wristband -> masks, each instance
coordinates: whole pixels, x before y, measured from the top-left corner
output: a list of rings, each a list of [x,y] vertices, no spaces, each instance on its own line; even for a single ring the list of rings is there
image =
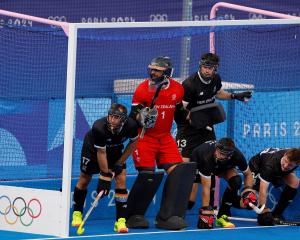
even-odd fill
[[[101,172],[101,176],[106,177],[112,178],[113,176],[113,174],[109,172]]]

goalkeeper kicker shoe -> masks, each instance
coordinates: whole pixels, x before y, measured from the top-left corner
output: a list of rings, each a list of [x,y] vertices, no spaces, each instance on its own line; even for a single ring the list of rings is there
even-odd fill
[[[79,227],[82,222],[82,213],[79,211],[74,211],[72,217],[72,226],[75,227]]]
[[[224,227],[225,228],[235,228],[235,225],[228,220],[228,216],[226,215],[222,215],[221,217],[216,219],[216,226]]]
[[[116,220],[114,227],[114,231],[120,233],[127,233],[128,231],[128,229],[126,225],[126,221],[125,218],[119,218],[117,222]]]

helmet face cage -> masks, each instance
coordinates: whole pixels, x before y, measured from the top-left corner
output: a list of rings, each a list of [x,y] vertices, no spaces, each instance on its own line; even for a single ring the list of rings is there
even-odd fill
[[[128,118],[127,114],[127,110],[126,107],[120,104],[112,104],[112,105],[108,112],[107,121],[107,126],[109,131],[113,134],[119,134],[121,131]],[[117,125],[111,122],[110,120],[110,116],[112,116],[118,119],[119,119],[119,123]]]
[[[227,146],[223,144],[218,141],[215,146],[216,146],[216,148],[220,153],[226,157],[226,159],[227,159],[231,158],[234,152],[234,147],[230,146],[227,145]]]
[[[207,84],[208,84],[212,81],[213,77],[217,71],[217,70],[219,63],[219,59],[217,55],[211,53],[207,53],[202,56],[199,65],[200,65],[200,69],[199,71],[202,81],[203,81]],[[213,71],[211,76],[206,76],[202,73],[201,68],[203,66],[209,68],[213,68]]]
[[[152,59],[151,63],[148,65],[149,73],[151,80],[156,84],[163,82],[167,78],[172,77],[173,73],[173,69],[172,65],[171,60],[169,57],[165,56],[162,56]],[[152,77],[151,72],[152,70],[161,71],[162,71],[162,76],[154,78]]]
[[[201,69],[202,66],[209,68],[213,68],[214,70],[212,74],[212,76],[204,76],[204,73],[203,75],[200,68],[200,75],[203,81],[207,83],[208,84],[210,83],[213,77],[213,76],[217,71],[217,70],[219,63],[219,58],[216,54],[210,53],[209,53],[202,55],[202,56],[199,64]]]

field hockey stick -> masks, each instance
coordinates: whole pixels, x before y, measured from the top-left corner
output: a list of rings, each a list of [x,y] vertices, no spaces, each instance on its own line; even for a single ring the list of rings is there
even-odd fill
[[[98,202],[103,195],[104,194],[104,190],[103,190],[101,191],[100,191],[92,204],[85,216],[82,222],[78,228],[77,230],[77,234],[80,235],[84,233],[85,229],[83,227],[85,223],[92,211],[96,206]],[[115,176],[115,175],[113,172],[112,175],[111,180],[113,180]]]
[[[260,208],[251,203],[249,203],[249,205],[252,209],[253,210],[258,214],[261,214],[263,211],[265,207],[265,204],[263,204]],[[232,217],[228,217],[228,219],[232,220],[247,221],[257,221],[256,219],[244,218]],[[218,210],[214,210],[214,212],[215,218],[218,214]],[[282,223],[281,225],[283,225]]]
[[[274,225],[292,226],[300,226],[300,222],[297,221],[283,220],[274,219]],[[249,218],[235,217],[228,217],[229,220],[241,221],[248,222],[257,222],[257,219],[253,218]]]
[[[85,216],[82,222],[78,228],[77,230],[77,234],[80,235],[84,233],[85,229],[83,227],[85,223],[92,211],[96,206],[99,200],[102,196],[104,192],[104,190],[103,190],[101,191],[100,191],[92,204]]]
[[[151,104],[149,108],[150,110],[148,111],[151,111],[153,109],[158,97],[159,93],[162,88],[162,87],[167,83],[163,82],[159,85],[158,85],[153,98],[151,102]],[[144,125],[140,134],[140,138],[143,138],[146,130],[145,126]]]
[[[265,207],[265,204],[263,204],[260,208],[255,205],[254,204],[250,202],[248,205],[258,214],[261,214],[263,211]]]
[[[298,221],[282,220],[276,219],[275,217],[274,222],[274,224],[276,225],[280,225],[295,226],[300,226],[300,222]]]

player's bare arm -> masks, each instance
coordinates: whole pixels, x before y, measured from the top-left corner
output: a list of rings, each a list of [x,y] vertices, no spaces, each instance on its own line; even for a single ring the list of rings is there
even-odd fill
[[[117,164],[123,165],[131,154],[132,154],[136,147],[137,141],[137,139],[136,139],[132,141],[130,140],[125,149],[122,155],[118,161],[117,160]]]
[[[210,198],[210,192],[211,182],[211,178],[209,177],[205,177],[201,176],[202,190],[202,206],[209,206]]]
[[[267,198],[267,194],[269,183],[265,181],[262,180],[260,183],[259,192],[259,204],[261,205],[266,204]]]
[[[231,93],[226,91],[222,89],[216,94],[216,96],[217,98],[223,100],[228,100],[232,99],[231,94]]]

